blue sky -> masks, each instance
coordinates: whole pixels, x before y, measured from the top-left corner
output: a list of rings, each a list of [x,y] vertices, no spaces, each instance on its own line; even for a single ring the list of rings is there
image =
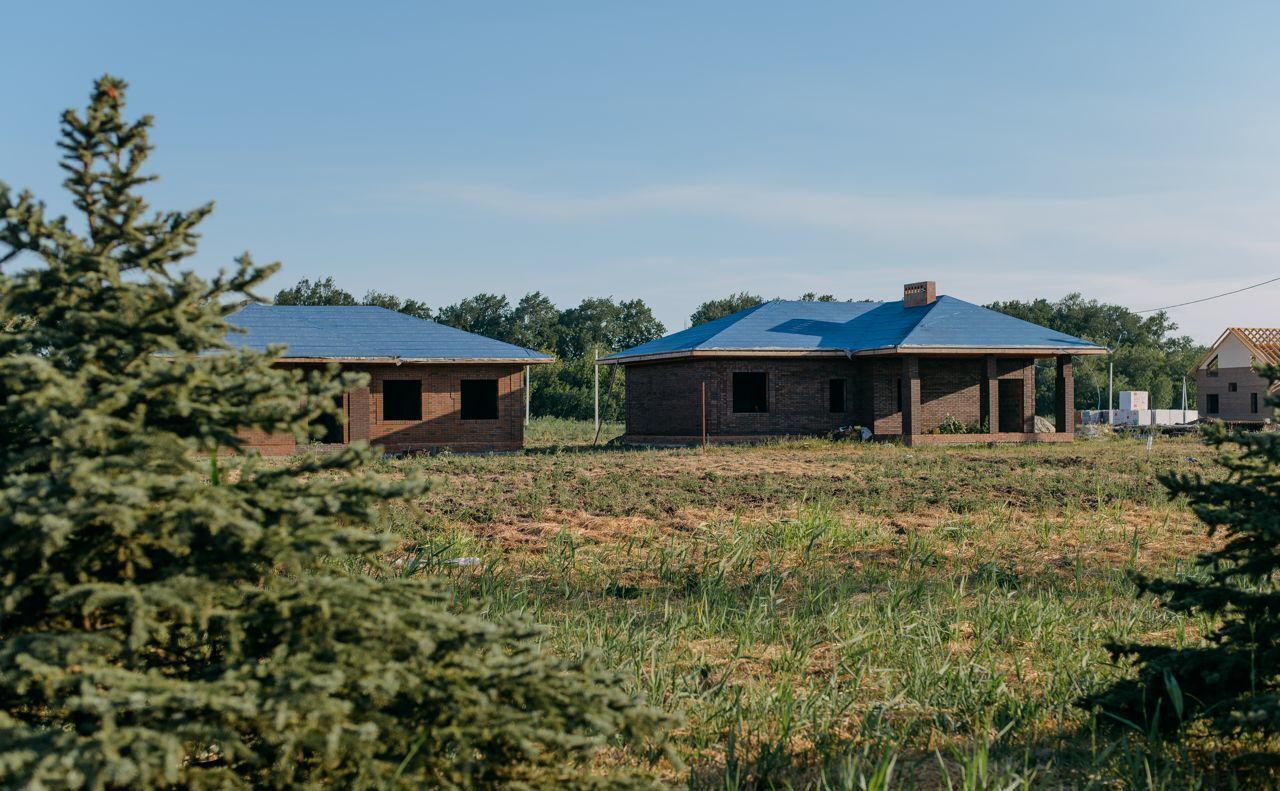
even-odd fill
[[[54,144],[60,110],[84,104],[92,79],[108,70],[131,81],[130,111],[156,114],[153,204],[182,209],[215,199],[196,268],[209,274],[244,249],[285,266],[268,289],[327,274],[358,296],[371,287],[443,305],[483,290],[518,296],[539,289],[565,307],[587,296],[643,297],[672,330],[703,300],[741,290],[788,298],[811,290],[855,298],[898,299],[902,282],[934,278],[941,292],[976,302],[1080,293],[1140,309],[1183,301],[1280,276],[1280,3],[1111,3],[662,3],[56,3],[6,7],[6,61],[12,74],[1,89],[0,178],[64,208]],[[1184,330],[1207,343],[1226,325],[1280,325],[1279,284],[1172,313]]]

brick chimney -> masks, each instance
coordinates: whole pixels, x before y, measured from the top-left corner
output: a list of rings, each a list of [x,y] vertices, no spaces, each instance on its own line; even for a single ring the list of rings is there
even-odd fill
[[[903,288],[903,298],[904,308],[923,307],[931,304],[936,301],[936,289],[934,280],[905,284]]]

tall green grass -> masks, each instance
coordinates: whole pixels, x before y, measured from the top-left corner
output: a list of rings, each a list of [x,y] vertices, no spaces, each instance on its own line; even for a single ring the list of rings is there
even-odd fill
[[[959,789],[1208,787],[1223,780],[1203,754],[1149,742],[1143,734],[1103,728],[1072,701],[1117,673],[1102,646],[1153,633],[1194,640],[1201,626],[1135,597],[1130,571],[1182,570],[1201,536],[1182,503],[1168,501],[1152,474],[1159,469],[1197,469],[1203,450],[1192,442],[1162,443],[1149,454],[1139,441],[1040,447],[919,449],[806,442],[743,449],[573,453],[496,458],[420,458],[387,462],[440,479],[438,496],[387,518],[428,571],[450,577],[456,606],[480,609],[487,615],[525,614],[546,625],[548,645],[565,655],[597,654],[646,699],[684,717],[674,741],[686,767],[657,767],[671,785],[690,788]],[[641,757],[613,753],[608,760],[642,763]],[[476,566],[451,565],[457,557],[479,557]]]

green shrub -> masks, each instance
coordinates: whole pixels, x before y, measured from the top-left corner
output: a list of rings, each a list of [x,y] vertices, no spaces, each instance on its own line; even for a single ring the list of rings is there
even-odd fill
[[[969,434],[986,433],[988,424],[986,420],[981,420],[966,424],[953,416],[947,415],[939,426],[936,428],[935,433],[947,435],[956,434]]]

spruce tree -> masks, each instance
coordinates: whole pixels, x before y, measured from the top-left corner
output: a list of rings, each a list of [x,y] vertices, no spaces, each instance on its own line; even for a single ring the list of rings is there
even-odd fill
[[[0,273],[0,787],[111,789],[196,788],[385,788],[613,785],[627,778],[583,776],[580,761],[602,743],[640,741],[659,730],[665,718],[617,689],[613,675],[585,661],[561,661],[539,650],[539,628],[522,621],[492,622],[447,608],[447,592],[436,581],[388,573],[377,557],[392,545],[370,527],[386,500],[421,495],[422,485],[363,473],[373,451],[360,448],[269,463],[225,453],[239,450],[238,432],[250,429],[306,435],[309,424],[360,378],[327,370],[306,377],[272,367],[272,356],[231,348],[225,317],[273,271],[242,256],[235,271],[208,282],[173,268],[195,252],[196,228],[212,209],[151,214],[141,195],[151,118],[124,119],[125,82],[108,76],[97,81],[87,111],[63,115],[61,147],[77,221],[51,217],[29,193],[14,195],[0,184],[0,264],[26,269]]]
[[[1249,734],[1265,738],[1280,735],[1280,432],[1235,431],[1218,422],[1205,428],[1206,441],[1221,452],[1218,462],[1225,467],[1225,477],[1208,479],[1200,475],[1168,475],[1161,480],[1173,495],[1185,495],[1197,516],[1207,525],[1210,536],[1220,536],[1220,545],[1198,557],[1196,573],[1172,579],[1137,579],[1141,590],[1159,597],[1164,607],[1176,612],[1207,615],[1216,625],[1202,643],[1180,648],[1166,645],[1130,644],[1108,646],[1115,657],[1134,657],[1138,672],[1084,701],[1145,730],[1169,733],[1201,721],[1220,734]],[[1272,366],[1263,372],[1274,387],[1266,402],[1280,408],[1280,367]],[[1258,754],[1251,757],[1275,763],[1278,756]]]

